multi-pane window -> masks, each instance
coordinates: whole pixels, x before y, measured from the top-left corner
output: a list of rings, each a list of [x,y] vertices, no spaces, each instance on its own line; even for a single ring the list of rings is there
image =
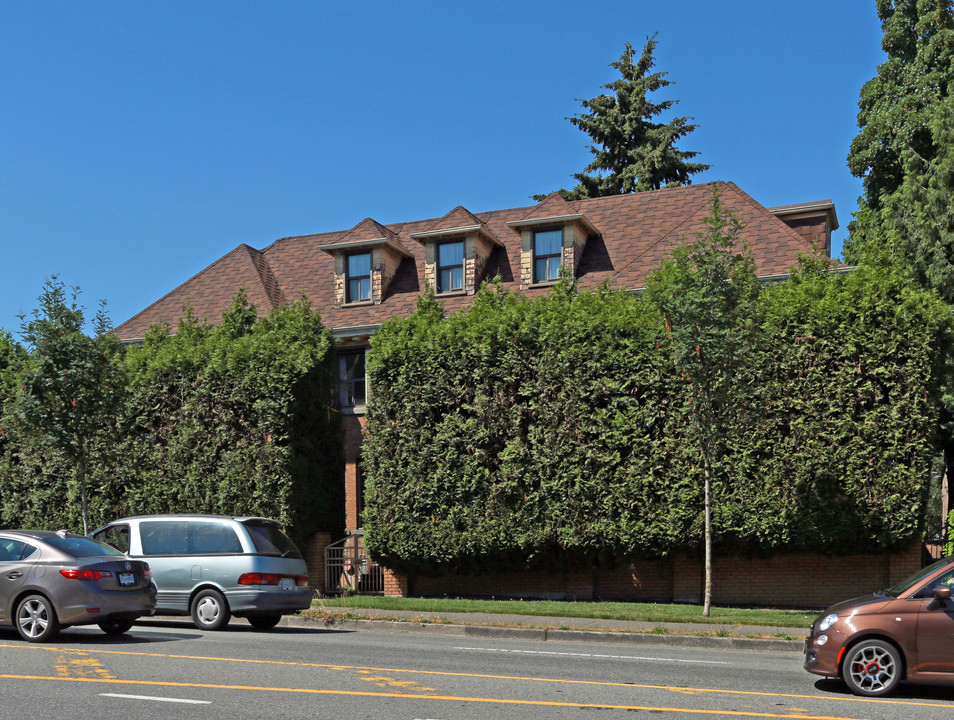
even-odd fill
[[[365,350],[341,352],[338,357],[339,373],[339,396],[341,406],[349,408],[366,405]]]
[[[369,300],[371,296],[371,252],[351,254],[346,257],[346,271],[347,291],[346,302],[356,302]]]
[[[562,242],[563,234],[562,230],[550,230],[534,232],[534,282],[539,283],[558,280],[562,254]]]
[[[464,262],[464,241],[443,242],[437,245],[437,292],[443,293],[463,290]]]

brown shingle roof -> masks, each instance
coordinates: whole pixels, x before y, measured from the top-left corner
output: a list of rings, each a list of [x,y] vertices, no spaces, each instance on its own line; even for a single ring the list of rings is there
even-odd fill
[[[384,226],[368,218],[350,230],[284,238],[259,251],[243,244],[115,329],[121,339],[141,338],[150,324],[164,320],[174,325],[184,306],[191,304],[196,316],[216,321],[241,286],[263,313],[303,293],[321,313],[325,324],[335,328],[375,325],[393,316],[411,313],[424,286],[424,245],[411,239],[410,235],[477,222],[501,242],[487,261],[486,279],[499,274],[505,287],[519,290],[520,238],[506,223],[582,213],[600,234],[589,239],[577,271],[581,288],[594,288],[608,280],[617,287],[635,289],[644,287],[646,278],[675,244],[703,230],[714,184],[692,186],[570,202],[553,194],[537,205],[473,214],[459,206],[443,217]],[[384,238],[407,251],[382,304],[334,308],[334,259],[324,246]],[[800,253],[812,252],[812,242],[785,224],[732,183],[720,183],[723,204],[739,213],[760,276],[772,276],[785,274]],[[449,313],[468,305],[473,298],[456,295],[442,300]],[[539,288],[525,291],[529,296],[547,291]]]

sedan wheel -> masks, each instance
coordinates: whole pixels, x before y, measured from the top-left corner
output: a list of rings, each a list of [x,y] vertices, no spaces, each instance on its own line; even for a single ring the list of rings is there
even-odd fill
[[[198,593],[193,599],[191,606],[191,615],[194,623],[199,629],[210,630],[219,630],[227,625],[231,617],[231,613],[226,600],[222,594],[215,589],[207,589]]]
[[[109,618],[99,623],[101,630],[109,635],[121,635],[129,631],[133,625],[135,621],[122,618]]]
[[[902,664],[900,655],[893,645],[877,640],[866,640],[851,648],[843,664],[842,675],[845,682],[855,694],[866,696],[881,696],[890,693],[900,681],[902,673]]]
[[[58,619],[54,608],[48,599],[40,595],[30,595],[23,599],[18,606],[16,613],[16,628],[22,638],[30,642],[42,642],[51,639],[57,635],[60,628]]]

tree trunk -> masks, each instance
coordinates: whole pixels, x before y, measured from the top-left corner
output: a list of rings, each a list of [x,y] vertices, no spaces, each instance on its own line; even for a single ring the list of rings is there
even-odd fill
[[[708,458],[704,458],[704,521],[705,527],[704,531],[705,555],[704,597],[703,612],[703,617],[709,617],[710,613],[712,581],[712,544],[711,521],[711,486],[710,467]]]
[[[87,499],[86,476],[86,462],[85,457],[79,457],[77,473],[79,480],[80,487],[83,530],[84,535],[88,534],[88,520]]]

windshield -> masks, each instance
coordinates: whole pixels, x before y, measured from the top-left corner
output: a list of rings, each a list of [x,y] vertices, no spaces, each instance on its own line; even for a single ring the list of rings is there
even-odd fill
[[[242,523],[247,528],[255,546],[257,552],[261,554],[300,558],[300,553],[294,544],[281,530],[276,523],[251,520]]]
[[[949,557],[941,559],[917,572],[911,576],[891,587],[887,588],[884,592],[887,595],[897,597],[910,589],[938,570],[952,562],[952,558]]]
[[[64,537],[53,536],[42,538],[44,542],[74,557],[120,556],[124,554],[104,543],[89,538],[68,536]]]

